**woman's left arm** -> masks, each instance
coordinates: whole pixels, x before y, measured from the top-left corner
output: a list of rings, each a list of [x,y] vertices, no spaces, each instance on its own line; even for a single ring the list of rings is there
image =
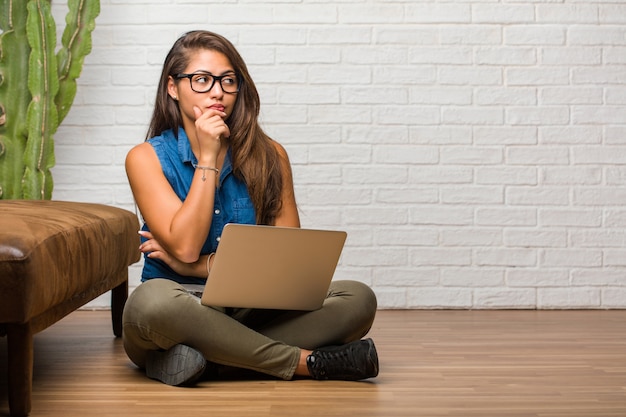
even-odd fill
[[[300,221],[295,196],[291,166],[285,149],[279,144],[274,142],[279,155],[283,179],[282,201],[281,210],[276,218],[274,222],[274,226],[290,227],[300,227]],[[207,267],[208,255],[201,255],[197,262],[191,263],[184,263],[175,258],[168,253],[153,236],[150,232],[142,231],[139,233],[147,240],[140,246],[140,250],[144,253],[148,253],[149,257],[159,259],[164,262],[176,272],[182,275],[202,277],[206,278],[208,272]]]
[[[140,231],[139,234],[146,239],[140,246],[140,251],[148,256],[149,258],[158,259],[164,262],[173,270],[180,275],[206,278],[208,274],[208,267],[207,263],[209,255],[201,255],[197,261],[192,263],[185,263],[177,259],[167,252],[149,231]]]
[[[279,143],[275,142],[274,143],[278,152],[281,165],[283,186],[282,193],[282,202],[281,209],[274,222],[274,226],[291,227],[300,227],[300,221],[295,196],[292,172],[288,156],[286,151]]]

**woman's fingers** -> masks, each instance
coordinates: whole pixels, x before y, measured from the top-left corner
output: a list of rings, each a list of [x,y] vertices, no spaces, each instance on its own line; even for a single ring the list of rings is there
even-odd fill
[[[195,126],[196,124],[196,130],[199,136],[207,136],[216,140],[218,140],[223,137],[225,138],[229,137],[230,133],[228,127],[224,121],[226,115],[223,111],[209,108],[203,112],[199,107],[194,106],[193,110],[196,117]]]

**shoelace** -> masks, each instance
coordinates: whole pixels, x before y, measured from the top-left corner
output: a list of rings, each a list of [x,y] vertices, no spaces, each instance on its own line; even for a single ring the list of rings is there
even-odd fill
[[[315,351],[312,355],[311,365],[314,370],[321,375],[345,374],[347,372],[352,373],[359,368],[355,356],[350,348],[333,351],[325,351],[321,350]]]

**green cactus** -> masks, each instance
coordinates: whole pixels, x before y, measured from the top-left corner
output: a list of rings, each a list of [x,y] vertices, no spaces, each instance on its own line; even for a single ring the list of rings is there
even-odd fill
[[[51,199],[53,182],[50,170],[55,164],[53,135],[69,111],[76,93],[76,79],[80,76],[84,59],[91,51],[91,33],[95,27],[95,20],[100,11],[100,0],[68,0],[68,10],[61,45],[57,53],[56,27],[51,11],[51,0],[0,0],[0,110],[0,199]]]

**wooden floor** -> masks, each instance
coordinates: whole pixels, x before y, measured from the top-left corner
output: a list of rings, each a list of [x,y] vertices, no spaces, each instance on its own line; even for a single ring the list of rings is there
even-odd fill
[[[379,311],[371,336],[376,340],[382,373],[370,382],[322,382],[306,380],[282,381],[254,374],[230,374],[226,380],[201,382],[196,388],[173,388],[148,379],[128,361],[120,341],[111,335],[109,312],[77,311],[35,337],[35,368],[32,416],[94,417],[113,416],[226,416],[233,417],[290,416],[361,416],[574,417],[626,417],[626,311]],[[8,415],[6,387],[6,339],[0,340],[0,416]]]

